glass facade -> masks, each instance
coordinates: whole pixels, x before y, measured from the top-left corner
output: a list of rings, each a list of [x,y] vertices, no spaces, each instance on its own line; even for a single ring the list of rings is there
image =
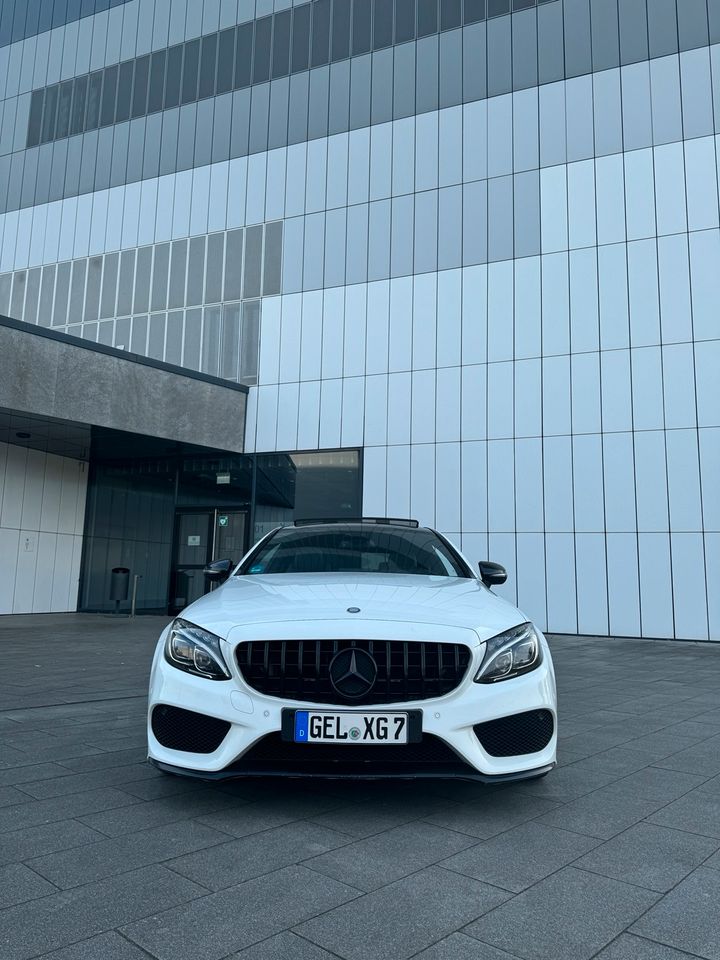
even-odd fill
[[[720,509],[720,321],[720,214],[716,134],[720,133],[720,0],[130,0],[121,4],[77,5],[78,17],[13,34],[0,51],[0,303],[1,312],[251,384],[247,430],[249,454],[363,448],[363,509],[367,514],[413,516],[457,540],[472,561],[489,557],[509,567],[504,594],[551,632],[720,640]],[[0,0],[0,36],[15,19],[16,1]]]

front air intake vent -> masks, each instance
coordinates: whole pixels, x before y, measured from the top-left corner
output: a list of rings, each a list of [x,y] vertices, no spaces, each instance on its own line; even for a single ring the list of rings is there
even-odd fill
[[[166,748],[185,752],[207,754],[214,752],[220,745],[230,729],[231,724],[226,721],[199,713],[168,705],[158,705],[153,709],[151,723],[153,733],[160,744]]]
[[[533,710],[526,712],[512,715],[475,725],[474,731],[483,748],[490,756],[497,757],[517,756],[539,752],[550,743],[554,730],[553,714],[547,710]]]

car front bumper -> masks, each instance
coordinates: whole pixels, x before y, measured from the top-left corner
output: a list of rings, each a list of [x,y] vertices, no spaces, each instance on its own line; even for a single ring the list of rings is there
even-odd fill
[[[283,709],[346,711],[353,707],[330,704],[287,702],[261,694],[246,685],[235,669],[229,681],[211,681],[185,673],[165,662],[159,643],[151,675],[148,721],[148,757],[158,768],[175,774],[212,780],[254,776],[398,778],[449,777],[498,782],[543,776],[556,764],[557,720],[555,679],[550,654],[543,637],[543,661],[537,669],[517,678],[492,684],[475,684],[472,679],[479,665],[473,658],[464,681],[451,693],[435,699],[353,708],[357,713],[378,712],[421,711],[424,742],[438,749],[425,751],[429,757],[415,762],[396,762],[381,750],[403,750],[399,747],[375,747],[377,760],[353,752],[361,749],[357,744],[337,747],[342,753],[329,756],[314,744],[291,745],[296,750],[279,748]],[[206,754],[169,748],[158,741],[151,722],[153,710],[164,705],[215,718],[227,724],[227,731],[216,748]],[[481,724],[538,710],[552,716],[552,736],[541,750],[507,756],[492,756],[483,746],[474,728]],[[257,762],[264,744],[272,745]],[[447,762],[436,762],[444,750]]]

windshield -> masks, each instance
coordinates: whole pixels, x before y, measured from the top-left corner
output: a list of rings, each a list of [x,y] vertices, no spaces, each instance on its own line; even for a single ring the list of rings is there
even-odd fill
[[[384,573],[450,577],[468,577],[473,576],[459,558],[432,530],[419,528],[397,529],[386,526],[371,527],[358,524],[343,524],[323,527],[301,528],[286,527],[279,530],[250,557],[239,573],[252,575],[291,573]]]

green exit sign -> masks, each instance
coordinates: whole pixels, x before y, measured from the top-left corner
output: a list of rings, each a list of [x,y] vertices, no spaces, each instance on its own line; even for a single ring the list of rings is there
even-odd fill
[[[226,515],[222,515],[218,517],[218,525],[222,527],[228,526],[229,521],[229,517]]]

